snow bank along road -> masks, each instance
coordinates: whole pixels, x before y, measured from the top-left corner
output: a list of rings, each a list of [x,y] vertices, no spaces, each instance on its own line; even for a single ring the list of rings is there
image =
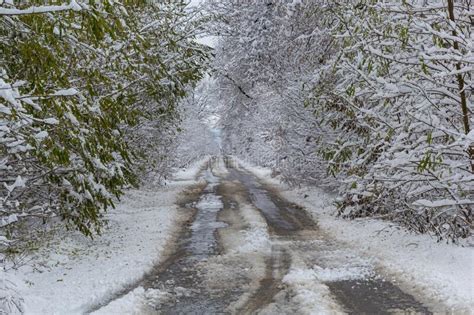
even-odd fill
[[[141,281],[127,290],[90,309],[95,314],[135,313],[140,314],[314,314],[348,313],[361,314],[412,313],[426,314],[451,312],[449,307],[412,286],[400,282],[370,258],[362,256],[360,252],[325,234],[303,208],[282,198],[276,190],[263,182],[228,158],[220,159],[214,158],[200,174],[205,183],[198,193],[194,192],[182,198],[181,206],[193,210],[193,217],[183,228],[177,241],[169,249],[170,255]],[[468,308],[459,308],[456,313],[469,313]]]

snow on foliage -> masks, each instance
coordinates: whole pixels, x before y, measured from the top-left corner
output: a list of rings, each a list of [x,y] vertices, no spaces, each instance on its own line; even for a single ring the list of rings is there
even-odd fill
[[[214,65],[220,87],[221,117],[225,152],[274,168],[288,182],[298,184],[302,182],[327,183],[340,188],[339,214],[345,217],[376,215],[400,221],[415,231],[433,233],[439,237],[454,240],[472,235],[474,195],[474,143],[472,134],[474,39],[472,28],[472,2],[462,1],[382,1],[364,0],[360,1],[303,1],[296,3],[267,1],[236,3],[232,1],[208,1],[205,7],[215,17],[208,29],[220,38]]]
[[[224,151],[244,158],[261,165],[273,167],[277,172],[281,172],[286,181],[296,185],[303,181],[311,183],[319,182],[324,175],[324,170],[312,166],[321,164],[322,160],[316,153],[316,145],[314,141],[324,131],[319,128],[318,118],[313,115],[311,109],[302,107],[310,90],[313,71],[320,62],[319,57],[329,46],[329,36],[316,38],[311,34],[316,33],[314,22],[317,6],[302,7],[302,4],[259,2],[210,1],[207,8],[215,18],[209,30],[222,38],[216,48],[216,57],[213,65],[217,76],[218,94]]]
[[[73,1],[58,5],[58,1],[47,1],[40,7],[26,2],[4,1],[0,3],[0,49],[1,53],[0,78],[0,235],[9,241],[0,243],[0,252],[15,253],[27,230],[30,242],[37,222],[57,217],[87,235],[101,230],[103,211],[114,206],[115,199],[123,194],[124,189],[138,184],[140,175],[156,165],[149,160],[166,159],[168,152],[161,149],[173,135],[179,116],[178,104],[190,88],[204,75],[209,50],[195,41],[200,14],[188,12],[185,3],[169,1],[162,2],[105,0],[101,1]]]

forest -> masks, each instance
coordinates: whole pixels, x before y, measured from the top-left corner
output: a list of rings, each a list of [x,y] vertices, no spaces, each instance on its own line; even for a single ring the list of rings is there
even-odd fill
[[[428,235],[433,243],[449,243],[455,247],[472,238],[474,214],[474,8],[473,0],[322,0],[262,1],[208,0],[197,1],[111,0],[0,0],[0,264],[5,272],[39,249],[54,235],[83,235],[93,241],[107,235],[110,216],[130,191],[145,189],[166,189],[176,172],[210,156],[221,161],[230,156],[246,164],[268,169],[288,190],[315,187],[332,194],[333,217],[349,222],[368,219],[393,223],[410,233]],[[24,310],[13,292],[15,280],[0,280],[0,311]]]
[[[221,107],[224,151],[273,168],[291,185],[322,183],[339,188],[338,208],[340,215],[351,218],[369,216],[385,217],[401,222],[415,231],[431,233],[454,241],[472,234],[474,189],[473,98],[473,3],[469,1],[352,1],[353,6],[344,1],[295,1],[290,4],[277,2],[243,3],[215,1],[208,8],[214,17],[213,31],[223,38],[217,47],[213,69],[217,74],[219,99],[227,100]]]

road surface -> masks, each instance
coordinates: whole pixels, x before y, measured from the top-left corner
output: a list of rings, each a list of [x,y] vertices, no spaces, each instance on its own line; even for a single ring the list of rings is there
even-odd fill
[[[155,268],[139,285],[146,289],[147,302],[142,306],[143,314],[293,314],[316,313],[386,314],[396,313],[431,314],[432,310],[422,304],[414,297],[404,292],[395,284],[385,279],[384,275],[366,258],[358,256],[357,252],[328,238],[302,208],[283,199],[274,189],[263,184],[252,174],[241,168],[230,158],[213,158],[201,172],[203,184],[183,194],[180,206],[194,212],[192,218],[182,230],[177,242],[173,245],[167,260]]]

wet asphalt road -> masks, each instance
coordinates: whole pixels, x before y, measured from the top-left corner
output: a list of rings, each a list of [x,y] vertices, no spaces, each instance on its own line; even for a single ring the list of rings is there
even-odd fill
[[[187,196],[180,206],[194,212],[192,218],[187,226],[183,228],[177,242],[167,260],[150,273],[140,284],[149,292],[150,297],[143,309],[143,314],[303,314],[293,288],[282,280],[295,263],[337,271],[341,266],[358,267],[356,259],[351,258],[354,254],[335,242],[327,239],[319,230],[317,225],[302,208],[285,200],[273,189],[260,182],[254,175],[239,167],[229,158],[212,160],[201,173],[201,179],[205,183],[199,191]],[[321,281],[330,293],[330,297],[337,305],[329,313],[370,314],[431,314],[430,310],[390,281],[388,281],[374,269],[366,275],[354,278]],[[263,251],[241,253],[232,248],[239,246],[239,238],[252,229],[253,220],[244,220],[244,211],[253,211],[266,222],[270,245]],[[343,262],[338,257],[346,257]]]

